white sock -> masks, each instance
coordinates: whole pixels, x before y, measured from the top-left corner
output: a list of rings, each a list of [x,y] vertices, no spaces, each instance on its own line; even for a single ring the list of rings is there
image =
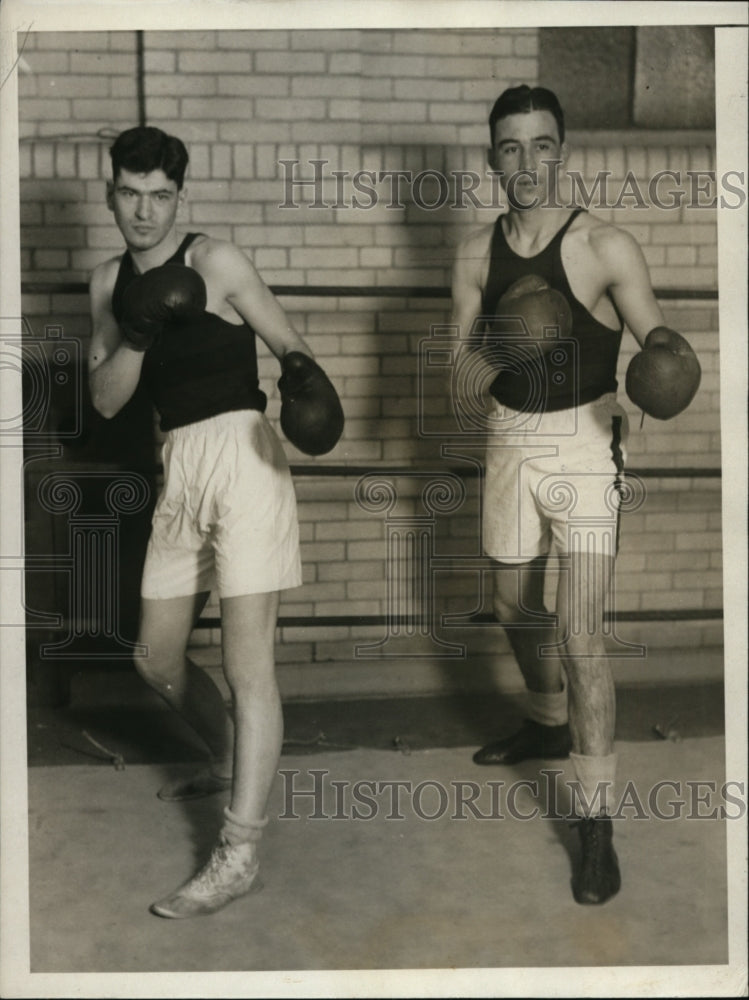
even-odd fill
[[[528,717],[541,725],[554,726],[562,725],[568,722],[568,699],[566,682],[563,678],[562,682],[563,686],[561,691],[549,693],[527,690]]]
[[[263,830],[268,822],[268,816],[259,821],[242,821],[226,806],[224,812],[224,822],[221,832],[221,838],[233,847],[243,843],[255,843],[261,839]]]
[[[581,755],[570,752],[570,757],[580,788],[572,788],[572,804],[577,806],[576,811],[587,817],[605,812],[612,813],[615,801],[615,790],[616,770],[618,755],[614,753],[604,756]]]

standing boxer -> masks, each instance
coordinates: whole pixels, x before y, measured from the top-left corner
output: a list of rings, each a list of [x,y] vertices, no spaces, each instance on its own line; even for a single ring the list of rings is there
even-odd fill
[[[483,546],[495,562],[494,610],[504,626],[527,687],[528,716],[519,732],[483,747],[473,756],[477,764],[509,764],[530,758],[571,758],[581,789],[581,864],[573,880],[573,896],[581,904],[603,903],[620,889],[620,876],[610,817],[616,762],[614,748],[615,692],[603,638],[603,610],[613,573],[617,535],[616,484],[623,468],[624,414],[616,402],[616,368],[624,321],[644,350],[638,354],[648,375],[640,373],[629,395],[651,413],[669,386],[691,378],[684,406],[695,392],[700,368],[684,339],[665,328],[641,249],[628,233],[571,207],[560,168],[567,156],[563,112],[555,95],[545,88],[521,86],[504,91],[491,111],[489,165],[498,172],[508,200],[508,212],[464,240],[458,249],[453,276],[453,322],[474,351],[475,377],[490,386],[492,401],[483,501]],[[544,607],[545,574],[552,546],[561,559],[555,614],[551,619]],[[496,329],[495,317],[513,317],[527,326],[525,346],[513,359],[513,344]],[[658,347],[668,359],[682,355],[689,373],[659,368]],[[577,533],[570,517],[570,508],[603,529]],[[487,336],[476,343],[476,319]]]
[[[258,383],[255,332],[281,362],[282,423],[293,444],[313,454],[329,450],[340,436],[343,418],[337,394],[247,257],[232,244],[194,233],[177,233],[177,212],[185,200],[184,177],[189,155],[181,141],[150,126],[123,131],[111,148],[113,177],[107,188],[107,203],[126,244],[126,253],[101,265],[93,272],[90,288],[93,330],[89,356],[89,379],[94,406],[107,418],[120,411],[142,379],[155,405],[164,434],[164,486],[156,507],[142,579],[139,641],[147,651],[135,661],[139,673],[203,737],[211,756],[210,768],[160,790],[160,797],[174,802],[228,789],[231,795],[217,843],[204,867],[183,886],[150,908],[159,916],[177,918],[213,912],[257,885],[257,842],[267,821],[265,808],[282,746],[282,714],[274,667],[274,640],[280,591],[301,584],[297,513],[293,486],[281,444],[264,416],[266,398]],[[223,669],[232,695],[233,719],[229,716],[217,686],[185,655],[190,634],[212,589],[217,589],[221,608]]]

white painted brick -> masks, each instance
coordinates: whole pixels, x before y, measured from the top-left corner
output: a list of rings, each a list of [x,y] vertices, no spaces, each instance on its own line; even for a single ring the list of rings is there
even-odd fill
[[[229,179],[232,175],[232,147],[227,144],[215,144],[210,147],[211,157],[211,174],[212,178],[221,179]]]
[[[538,40],[537,36],[524,36],[515,36],[512,41],[512,50],[514,55],[520,57],[530,57],[537,56],[538,52]]]
[[[262,220],[262,210],[261,206],[247,202],[241,203],[233,203],[220,200],[207,203],[192,201],[191,206],[191,215],[192,221],[199,224],[208,223],[246,223]]]
[[[282,249],[267,249],[265,250],[257,250],[254,255],[254,263],[257,268],[265,273],[271,269],[285,269],[288,265],[287,252]]]
[[[319,568],[321,580],[385,580],[385,564],[381,559],[374,561],[349,561],[338,563],[321,564]],[[366,524],[362,523],[360,525],[349,523],[348,528],[353,529],[366,529]]]
[[[666,265],[689,266],[697,263],[697,248],[690,246],[668,246],[666,250]]]
[[[378,538],[382,533],[379,525],[373,522],[324,522],[315,526],[315,538],[319,541],[334,540],[351,541]],[[351,577],[351,571],[356,564],[346,564],[350,570],[345,576],[346,580]],[[365,574],[363,578],[372,580],[372,574]]]
[[[216,36],[214,31],[210,30],[200,31],[160,30],[155,32],[146,32],[144,36],[144,43],[146,50],[152,46],[181,50],[185,49],[203,51],[213,51],[216,47]]]
[[[192,121],[181,119],[174,119],[167,117],[158,118],[160,127],[165,131],[171,134],[176,134],[189,148],[193,142],[212,142],[217,140],[219,123],[212,121]],[[149,109],[156,102],[152,99],[149,103]]]
[[[362,36],[369,33],[352,30],[296,30],[291,32],[292,64],[299,58],[298,52],[308,50],[315,52],[323,51],[338,52],[348,49],[359,50]]]
[[[160,122],[160,127],[173,134],[177,133],[184,142],[190,141],[191,137],[186,134],[180,111],[180,102],[177,98],[165,97],[152,97],[149,102],[149,114],[156,120]],[[130,117],[134,120],[136,116],[135,106],[131,106]],[[176,122],[174,126],[168,124],[169,120]]]
[[[326,69],[325,58],[322,52],[314,51],[305,53],[295,52],[291,55],[285,52],[258,52],[255,57],[255,72],[259,73],[292,74],[295,78],[297,74],[309,74],[324,73]]]
[[[438,77],[444,76],[439,72],[427,73],[427,59],[422,56],[411,56],[376,54],[370,54],[363,57],[362,62],[362,76],[384,77],[391,76],[396,78],[407,77],[414,77],[421,78],[431,75]]]
[[[62,269],[69,266],[69,253],[65,250],[40,250],[34,251],[34,262],[35,268],[42,269]]]
[[[375,30],[361,32],[360,38],[357,46],[362,53],[377,53],[382,54],[392,52],[394,41],[394,32]]]
[[[325,118],[326,110],[325,100],[317,99],[308,99],[298,98],[291,100],[284,100],[269,98],[256,98],[256,113],[258,118],[265,119],[290,120],[294,121],[315,119],[317,120]]]
[[[295,77],[292,80],[292,97],[334,97],[354,99],[359,99],[361,88],[361,78],[354,76],[346,76],[342,75],[334,76],[325,75],[321,76]]]
[[[371,267],[375,268],[384,267],[389,267],[393,265],[392,252],[389,248],[365,248],[360,250],[359,255],[359,262],[362,267]]]
[[[176,53],[172,51],[153,49],[146,47],[144,54],[144,68],[148,79],[148,75],[161,73],[166,74],[174,74],[176,71]]]
[[[362,57],[360,53],[356,52],[345,52],[337,53],[333,52],[329,57],[328,62],[328,72],[332,74],[354,74],[358,75],[361,73]]]
[[[217,48],[221,50],[237,48],[248,51],[263,50],[290,50],[290,32],[273,30],[241,31],[218,31]]]
[[[680,532],[675,539],[675,546],[678,551],[720,550],[721,546],[721,536],[719,532]]]
[[[107,32],[94,31],[90,32],[63,32],[50,33],[42,32],[36,36],[37,48],[41,50],[61,50],[65,52],[77,52],[85,50],[106,50],[110,38]]]
[[[220,74],[229,73],[248,73],[251,69],[251,54],[244,51],[216,51],[211,48],[201,51],[178,51],[178,73],[216,73]]]
[[[333,120],[337,119],[358,120],[361,115],[361,106],[359,100],[332,99],[329,103],[329,117]]]
[[[248,114],[251,106],[245,98],[204,97],[200,98],[185,97],[181,102],[182,114],[187,118],[198,118],[220,120],[228,120],[240,118]]]
[[[291,88],[291,82],[288,76],[276,75],[232,74],[222,74],[217,77],[217,92],[222,95],[229,96],[241,96],[250,97],[254,96],[281,97],[289,95]]]
[[[52,101],[46,98],[38,99],[25,98],[23,105],[23,112],[26,119],[47,121],[55,123],[70,119],[72,115],[72,102],[68,99],[56,99]],[[60,127],[56,124],[55,131],[60,132]]]
[[[441,102],[433,101],[429,103],[428,116],[429,121],[440,122],[454,122],[461,125],[466,119],[476,118],[485,116],[486,109],[483,103],[465,101],[461,102]]]
[[[217,93],[216,80],[215,76],[194,74],[178,76],[170,73],[150,73],[146,79],[146,96],[173,96],[178,97],[197,96],[206,97]]]
[[[291,136],[291,130],[288,123],[275,121],[267,122],[249,121],[243,119],[235,121],[219,122],[219,136],[223,141],[234,142],[287,142]]]

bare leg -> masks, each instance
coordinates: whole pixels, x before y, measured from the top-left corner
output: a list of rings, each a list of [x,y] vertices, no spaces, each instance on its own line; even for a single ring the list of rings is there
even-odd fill
[[[556,608],[563,631],[563,661],[569,684],[569,713],[574,752],[582,755],[603,756],[612,754],[615,722],[615,696],[613,678],[603,639],[603,612],[613,573],[614,559],[610,556],[575,552],[566,557],[569,561],[569,570],[560,575]]]
[[[528,715],[519,731],[489,743],[478,750],[473,756],[474,763],[485,765],[508,765],[527,759],[567,757],[569,751],[569,730],[567,724],[567,703],[561,661],[553,652],[542,654],[542,647],[555,645],[558,633],[555,616],[545,625],[542,618],[549,616],[544,605],[544,585],[548,558],[544,556],[521,565],[496,564],[494,602],[496,618],[503,624],[525,682],[528,693]]]
[[[569,711],[573,745],[571,760],[584,795],[578,827],[582,852],[580,866],[573,879],[573,894],[577,902],[584,905],[602,904],[619,891],[621,882],[617,856],[612,844],[613,826],[609,816],[617,758],[613,751],[615,720],[615,694],[612,674],[603,639],[603,616],[605,599],[612,579],[614,558],[591,552],[573,552],[568,555],[567,572],[561,573],[558,591],[557,608],[564,631],[563,660],[569,683]]]
[[[544,584],[548,558],[544,556],[519,566],[498,564],[495,575],[494,606],[497,619],[505,625],[506,632],[527,687],[529,691],[552,693],[561,691],[563,686],[561,662],[556,656],[540,656],[541,646],[554,643],[557,633],[555,624],[538,624],[538,615],[548,615],[544,602]]]
[[[208,598],[207,592],[192,596],[157,600],[143,599],[142,604],[139,641],[147,647],[146,653],[135,660],[136,668],[145,681],[165,699],[193,728],[207,745],[218,773],[231,773],[231,757],[233,742],[233,727],[220,691],[207,674],[187,657],[186,650],[190,634]]]
[[[274,645],[279,594],[271,593],[221,599],[224,672],[232,693],[235,717],[234,775],[230,808],[225,809],[225,820],[219,840],[206,864],[195,876],[173,893],[152,905],[151,911],[160,916],[179,919],[214,912],[259,886],[257,844],[267,820],[265,813],[268,797],[276,772],[281,749],[283,729],[280,698],[275,678]]]
[[[267,800],[278,766],[283,738],[283,723],[280,697],[275,676],[274,642],[279,597],[277,593],[247,595],[223,599],[221,603],[224,671],[233,696],[236,732],[234,756],[234,778],[230,811],[242,822],[261,821],[265,815]]]

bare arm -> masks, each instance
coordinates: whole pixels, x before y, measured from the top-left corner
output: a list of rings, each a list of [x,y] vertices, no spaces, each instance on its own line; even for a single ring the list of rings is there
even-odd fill
[[[653,328],[664,324],[664,317],[654,294],[647,265],[642,251],[634,238],[622,230],[606,227],[605,235],[596,242],[596,249],[610,278],[609,291],[623,319],[641,347],[646,336]]]
[[[104,417],[111,418],[126,404],[133,394],[139,381],[144,354],[130,349],[125,345],[111,308],[111,297],[116,275],[116,261],[110,261],[97,268],[92,276],[90,287],[92,334],[88,357],[89,386],[94,407]]]
[[[458,247],[452,273],[452,305],[451,324],[457,327],[460,343],[472,353],[471,364],[466,368],[474,385],[487,387],[497,374],[497,363],[485,348],[482,331],[474,331],[475,320],[482,315],[483,289],[481,284],[485,262],[485,252],[489,249],[483,236],[479,233],[479,238],[470,238]]]
[[[196,254],[194,264],[203,276],[209,289],[220,288],[224,299],[256,332],[279,360],[290,351],[299,351],[312,357],[312,353],[301,336],[296,331],[278,302],[261,278],[250,260],[239,248],[229,243],[211,242],[201,255]]]

